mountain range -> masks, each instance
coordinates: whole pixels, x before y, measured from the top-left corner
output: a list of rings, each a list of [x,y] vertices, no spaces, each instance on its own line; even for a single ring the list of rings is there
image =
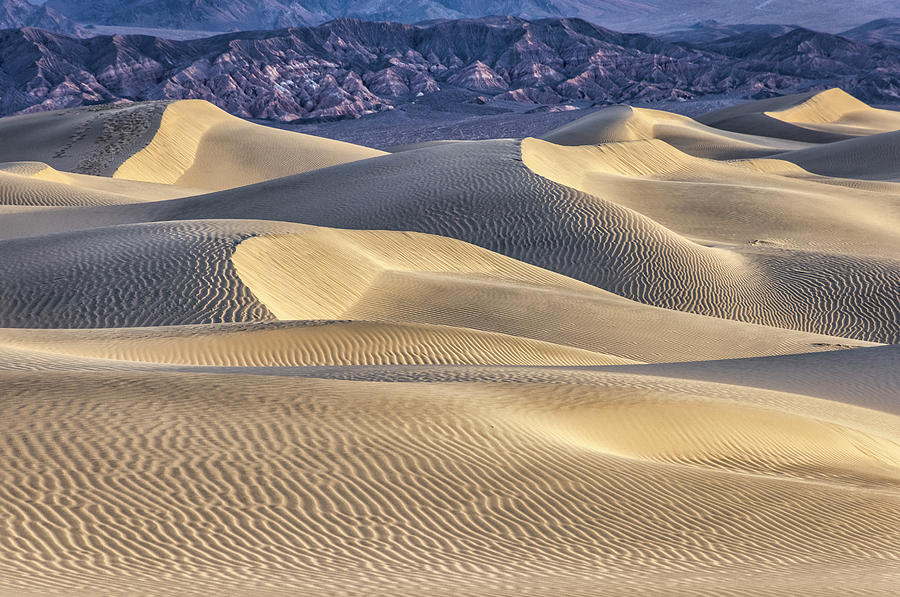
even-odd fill
[[[345,17],[413,23],[426,20],[472,18],[493,15],[509,15],[527,19],[577,17],[614,29],[628,31],[656,32],[689,25],[697,21],[713,19],[726,23],[786,23],[835,33],[875,18],[900,17],[900,8],[894,0],[854,0],[852,11],[840,0],[771,0],[747,2],[729,0],[540,0],[323,0],[49,0],[46,5],[76,22],[89,24],[225,31],[280,28],[303,25],[317,25],[332,19]]]
[[[683,100],[712,95],[759,98],[829,86],[840,86],[865,101],[882,104],[900,102],[900,49],[883,45],[870,46],[833,35],[804,29],[749,31],[701,43],[674,42],[639,34],[622,34],[575,19],[554,19],[531,22],[507,16],[410,25],[341,19],[320,26],[227,34],[182,42],[140,35],[101,36],[85,39],[29,28],[0,31],[0,114],[49,110],[88,104],[165,99],[206,99],[238,116],[287,122],[302,119],[355,117],[437,97],[446,104],[519,102],[533,105],[639,103]]]

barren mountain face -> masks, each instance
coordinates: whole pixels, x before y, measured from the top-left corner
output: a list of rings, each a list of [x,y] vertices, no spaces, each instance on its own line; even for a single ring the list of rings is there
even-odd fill
[[[861,44],[837,36],[800,29],[762,33],[755,30],[699,44],[672,43],[644,35],[618,33],[578,20],[563,19],[534,22],[500,18],[446,21],[422,26],[342,20],[315,27],[302,27],[266,32],[244,32],[184,42],[135,35],[78,39],[33,29],[0,31],[0,112],[8,114],[124,100],[205,99],[238,116],[284,121],[356,117],[426,100],[438,106],[507,101],[538,105],[673,101],[712,95],[757,98],[838,85],[864,100],[881,104],[898,101],[900,94],[895,74],[900,71],[900,49]]]

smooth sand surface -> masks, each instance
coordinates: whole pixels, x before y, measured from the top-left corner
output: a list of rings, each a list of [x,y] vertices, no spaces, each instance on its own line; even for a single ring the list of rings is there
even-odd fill
[[[751,103],[702,123],[663,112],[617,106],[585,117],[540,139],[424,144],[391,154],[253,125],[198,101],[97,106],[0,120],[0,595],[210,595],[745,596],[894,595],[900,583],[900,175],[891,114],[832,91]]]

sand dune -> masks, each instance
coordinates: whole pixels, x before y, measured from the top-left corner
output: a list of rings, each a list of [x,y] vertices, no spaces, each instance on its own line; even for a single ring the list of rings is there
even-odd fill
[[[787,251],[758,243],[724,247],[693,241],[639,212],[599,196],[587,194],[543,176],[530,167],[527,142],[524,155],[517,142],[489,141],[400,153],[211,195],[159,204],[151,217],[162,220],[218,217],[239,218],[254,217],[335,227],[413,230],[460,239],[648,304],[737,320],[874,341],[890,341],[895,338],[898,262],[890,257],[849,254],[822,254],[817,250]],[[858,227],[856,237],[865,239],[871,230],[880,231],[876,243],[866,240],[870,248],[889,238],[888,255],[897,242],[896,230],[872,217],[872,225]],[[782,279],[782,271],[795,271],[789,280]],[[834,296],[842,296],[843,304],[832,303]],[[869,201],[876,205],[882,197],[871,196]],[[891,212],[876,207],[874,214]],[[822,227],[814,227],[810,233],[822,232]],[[802,272],[816,270],[815,277]]]
[[[0,119],[0,138],[11,140],[0,149],[0,162],[27,161],[44,162],[57,170],[208,190],[225,189],[351,161],[382,155],[381,151],[332,140],[256,125],[234,117],[203,100],[182,100],[173,102],[153,102],[134,104],[96,106]]]
[[[843,344],[865,346],[865,342],[726,321],[642,305],[572,279],[448,238],[411,233],[339,230],[265,221],[204,221],[131,225],[0,244],[10,261],[0,265],[0,323],[7,327],[54,328],[126,327],[282,320],[357,320],[451,327],[500,334],[643,362],[731,358],[830,350]],[[39,259],[32,258],[43,243],[53,247]],[[237,333],[231,340],[259,344]],[[107,358],[86,346],[86,356]],[[292,364],[318,364],[295,356]],[[658,337],[660,326],[668,330],[665,338]],[[311,339],[309,353],[317,351]]]
[[[111,176],[125,160],[145,147],[156,133],[168,102],[145,102],[134,104],[119,104],[88,106],[58,111],[15,116],[0,119],[0,136],[4,141],[0,146],[0,162],[32,161],[45,163],[58,170],[93,175]]]
[[[650,217],[673,231],[706,242],[743,244],[762,241],[785,248],[895,257],[900,254],[900,185],[879,185],[869,188],[815,175],[792,164],[777,160],[719,163],[689,156],[658,140],[603,144],[599,146],[563,147],[533,139],[526,139],[521,147],[525,164],[535,172],[567,186],[616,202]],[[794,152],[781,155],[791,160]],[[821,151],[826,147],[796,153]]]
[[[822,92],[812,92],[749,102],[737,106],[708,113],[697,118],[699,122],[724,130],[813,143],[828,143],[854,137],[893,131],[900,129],[900,115],[896,111],[875,109],[839,89],[830,89]]]
[[[158,363],[229,367],[275,367],[361,365],[485,364],[565,366],[616,365],[629,364],[629,359],[509,335],[448,326],[357,321],[304,321],[279,324],[224,324],[209,326],[169,326],[160,330],[155,328],[121,328],[81,331],[3,330],[0,334],[0,344],[7,348],[36,351],[79,357]]]
[[[792,211],[791,204],[749,187],[735,200],[729,198],[740,185],[720,187],[707,175],[713,189],[724,193],[723,207],[690,187],[674,205],[627,204],[622,195],[588,194],[569,185],[578,185],[559,168],[546,167],[553,144],[499,140],[446,145],[387,155],[212,194],[147,204],[84,208],[45,214],[40,219],[9,213],[0,223],[0,234],[18,236],[133,222],[214,219],[264,219],[345,228],[411,230],[458,239],[581,281],[646,304],[746,322],[878,342],[891,342],[900,336],[897,288],[900,266],[897,260],[896,197],[861,191],[854,196],[858,217],[844,218],[848,191],[834,185],[814,185],[814,191],[789,178],[756,175],[765,185],[802,187],[784,199],[802,199],[813,213]],[[682,161],[698,160],[655,140],[645,151],[605,163],[608,174],[625,163],[625,173],[648,176],[672,161],[662,147]],[[797,239],[760,238],[769,225]],[[721,165],[729,176],[753,180],[753,172]],[[669,186],[655,189],[650,199],[668,197]],[[692,206],[695,221],[680,214],[679,206]],[[732,235],[710,240],[714,230],[732,229]],[[715,162],[690,162],[716,168]],[[763,222],[754,230],[755,218]]]
[[[896,182],[900,182],[900,131],[857,138],[777,155],[778,158],[794,163],[811,172],[825,176]]]
[[[174,184],[211,190],[225,189],[380,155],[384,152],[343,142],[252,124],[232,116],[203,100],[183,100],[168,105],[162,117],[159,129],[145,148],[125,160],[113,174],[117,178]]]
[[[889,594],[896,585],[897,461],[896,416],[792,395],[693,382],[685,387],[636,376],[606,374],[589,385],[497,384],[383,384],[234,375],[58,373],[2,373],[7,398],[1,403],[3,502],[15,515],[11,534],[0,535],[4,582],[9,589],[84,594],[101,587],[108,593],[171,595],[195,591],[237,594],[422,594],[518,595],[523,593],[589,595],[608,593],[701,595],[721,592],[723,578],[742,578],[734,593],[758,595],[817,594]]]
[[[0,479],[0,595],[243,595],[708,596],[893,595],[900,584],[900,351],[900,182],[896,169],[896,113],[871,109],[837,90],[752,103],[695,120],[651,110],[614,106],[537,139],[431,143],[384,152],[252,125],[196,100],[97,107],[0,119]]]
[[[612,106],[576,120],[546,134],[540,138],[555,144],[573,146],[596,145],[618,142],[659,139],[690,155],[718,160],[759,157],[806,147],[805,143],[730,132],[704,125],[690,118],[663,111],[625,106]]]
[[[41,162],[11,162],[0,164],[0,205],[8,206],[53,207],[70,207],[100,205],[115,205],[149,201],[158,201],[199,194],[204,191],[174,185],[140,182],[59,171]]]
[[[868,349],[840,350],[827,353],[804,354],[748,359],[653,365],[630,370],[644,374],[683,379],[696,379],[796,393],[841,402],[845,402],[900,415],[900,370],[896,367],[900,359],[900,348],[896,344]]]

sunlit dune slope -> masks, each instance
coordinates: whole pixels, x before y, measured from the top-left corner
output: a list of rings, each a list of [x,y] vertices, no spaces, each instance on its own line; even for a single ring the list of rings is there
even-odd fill
[[[10,162],[0,164],[0,206],[42,207],[64,207],[102,205],[114,205],[150,201],[157,201],[199,194],[203,191],[173,185],[141,182],[65,172],[54,169],[41,162]]]
[[[702,115],[696,119],[701,123],[725,130],[814,143],[827,143],[855,137],[900,130],[900,112],[873,108],[839,89],[829,89],[821,92],[810,92],[749,102]]]
[[[158,363],[228,367],[273,367],[298,366],[484,364],[562,366],[613,365],[629,364],[629,360],[586,350],[498,333],[438,325],[356,321],[306,321],[300,322],[187,326],[167,326],[160,328],[122,328],[91,330],[0,330],[0,347],[79,357]]]

